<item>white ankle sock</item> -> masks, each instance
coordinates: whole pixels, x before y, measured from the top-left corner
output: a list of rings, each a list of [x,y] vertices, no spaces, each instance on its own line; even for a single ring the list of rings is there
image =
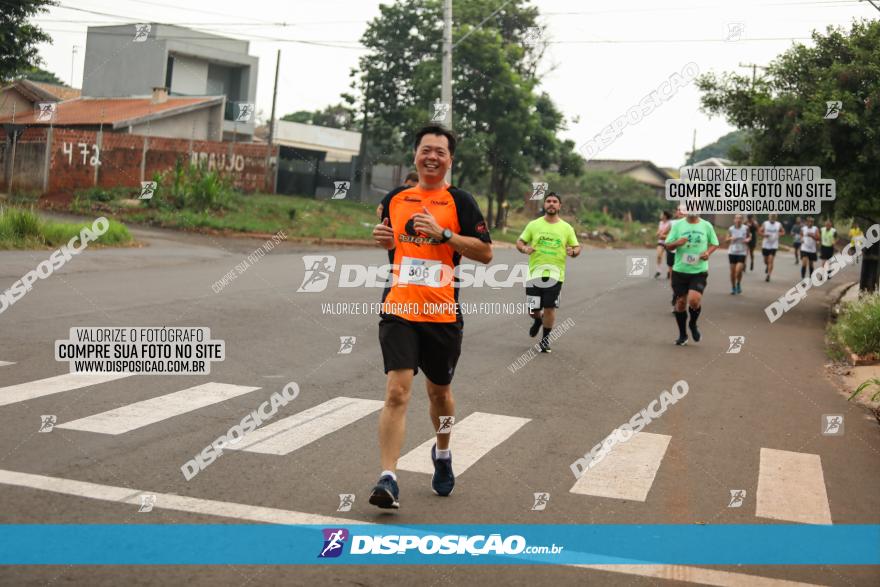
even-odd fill
[[[381,474],[380,473],[380,478],[384,476],[391,476],[394,481],[398,481],[395,473],[389,470],[383,470]]]
[[[451,458],[451,453],[450,449],[440,450],[442,449],[436,449],[436,454],[437,458],[442,459],[447,459]]]

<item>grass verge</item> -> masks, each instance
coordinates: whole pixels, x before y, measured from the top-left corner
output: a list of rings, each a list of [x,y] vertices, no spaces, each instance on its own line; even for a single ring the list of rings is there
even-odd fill
[[[84,227],[91,227],[91,223],[70,223],[42,220],[33,210],[14,207],[1,207],[0,212],[0,250],[56,248],[70,241],[74,236],[78,236]],[[110,226],[106,233],[97,238],[93,243],[109,246],[130,244],[133,240],[127,228],[117,221],[110,220]]]

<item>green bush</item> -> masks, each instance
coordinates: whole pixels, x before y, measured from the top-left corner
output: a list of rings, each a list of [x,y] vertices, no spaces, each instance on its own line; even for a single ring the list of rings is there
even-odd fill
[[[91,202],[110,202],[121,199],[136,198],[139,194],[139,188],[122,186],[124,187],[114,187],[110,188],[104,187],[97,187],[75,190],[75,198],[86,203]]]
[[[48,221],[42,227],[42,233],[46,244],[54,247],[67,243],[75,236],[79,236],[82,230],[87,227],[91,228],[92,223],[73,224]],[[110,219],[108,231],[91,242],[103,245],[112,245],[125,244],[132,241],[131,234],[125,225]]]
[[[20,240],[25,241],[31,239],[39,239],[41,235],[41,222],[37,214],[32,210],[10,207],[0,210],[0,240],[9,241],[16,241]]]
[[[83,228],[92,226],[92,223],[66,223],[41,220],[38,215],[31,210],[19,208],[9,207],[0,209],[0,249],[18,249],[27,248],[58,247],[69,242],[72,237],[79,235]],[[132,242],[132,237],[126,226],[120,223],[110,219],[108,230],[93,242],[104,245],[117,245]]]
[[[872,353],[880,353],[880,293],[874,293],[854,302],[845,305],[837,321],[831,328],[831,336],[833,340],[860,355],[866,355]]]
[[[233,187],[230,179],[215,171],[209,170],[202,166],[185,164],[179,159],[174,168],[154,175],[153,179],[157,184],[156,190],[152,198],[142,201],[145,207],[168,210],[173,209],[199,212],[233,210],[238,208],[240,197]]]

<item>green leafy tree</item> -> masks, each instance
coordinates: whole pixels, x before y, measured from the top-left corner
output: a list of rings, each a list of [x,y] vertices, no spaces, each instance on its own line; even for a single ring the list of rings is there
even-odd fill
[[[356,121],[352,110],[342,104],[338,104],[328,106],[322,110],[312,111],[298,111],[282,116],[281,120],[315,125],[341,129],[346,130],[357,130],[355,126]]]
[[[33,67],[22,75],[23,78],[31,81],[48,83],[65,86],[67,85],[53,73],[38,67]]]
[[[736,161],[748,158],[747,147],[746,143],[748,134],[746,131],[738,130],[726,134],[715,141],[696,150],[686,161],[686,165],[690,165],[695,162],[704,160],[708,158],[715,157]]]
[[[564,128],[564,118],[547,95],[537,93],[539,79],[535,72],[543,50],[541,43],[525,43],[529,30],[537,27],[538,9],[521,0],[511,1],[496,12],[480,0],[458,0],[454,8],[453,44],[460,41],[453,53],[453,127],[462,138],[457,150],[453,181],[458,185],[485,188],[489,196],[488,222],[498,227],[504,219],[493,214],[493,203],[500,208],[509,194],[524,193],[534,174],[551,168],[567,174],[581,173],[582,159],[575,153],[572,141],[560,141],[556,134]],[[372,51],[360,59],[353,84],[367,101],[369,158],[398,163],[412,162],[412,133],[431,120],[432,104],[440,100],[442,41],[442,3],[438,0],[400,0],[380,6],[381,16],[370,22],[361,42]]]
[[[771,62],[764,76],[752,83],[750,77],[728,72],[720,76],[710,73],[700,77],[696,82],[702,93],[702,107],[707,113],[724,115],[731,124],[749,132],[747,140],[749,153],[743,162],[754,165],[820,166],[823,177],[836,179],[836,202],[823,204],[823,211],[842,217],[861,217],[873,223],[880,217],[880,101],[880,21],[854,23],[850,31],[829,27],[825,35],[814,31],[812,46],[796,44]],[[842,110],[837,118],[826,119],[826,101],[842,101]]]
[[[38,54],[38,44],[52,41],[51,37],[39,27],[28,22],[33,17],[48,10],[48,6],[53,6],[58,3],[54,0],[16,0],[11,2],[2,2],[2,10],[0,10],[0,80],[5,81],[13,79],[39,65],[42,61]]]

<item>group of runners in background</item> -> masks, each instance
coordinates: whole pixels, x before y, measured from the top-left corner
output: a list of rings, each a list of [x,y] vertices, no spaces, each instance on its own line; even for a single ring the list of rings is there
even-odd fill
[[[402,186],[389,192],[376,209],[379,220],[372,233],[377,245],[386,250],[395,276],[382,293],[383,311],[379,325],[379,339],[386,376],[385,404],[379,419],[380,474],[368,502],[384,509],[399,509],[399,488],[396,469],[405,434],[406,413],[416,373],[424,371],[430,418],[436,433],[436,441],[429,454],[434,469],[430,489],[439,496],[449,496],[455,487],[450,440],[456,410],[451,385],[461,350],[464,320],[458,307],[459,291],[452,282],[438,279],[435,268],[457,267],[463,257],[488,265],[493,259],[490,231],[472,194],[448,184],[445,179],[454,159],[457,137],[443,126],[430,125],[419,130],[413,142],[415,170]],[[708,275],[709,257],[721,246],[713,225],[695,213],[679,208],[674,215],[664,211],[657,230],[657,267],[655,278],[659,278],[662,258],[666,256],[667,275],[673,290],[672,304],[679,335],[674,344],[682,346],[702,339],[698,324]],[[516,242],[517,251],[529,256],[529,277],[525,290],[530,312],[529,336],[543,335],[538,346],[542,354],[549,352],[568,257],[577,258],[582,250],[572,226],[561,218],[562,197],[552,191],[544,196],[542,215],[528,223]],[[774,213],[760,225],[754,217],[737,214],[724,239],[729,252],[731,295],[742,294],[742,279],[748,257],[750,271],[754,271],[754,251],[760,236],[766,281],[770,281],[780,241],[787,232]],[[801,263],[802,276],[812,272],[818,254],[824,260],[833,258],[837,232],[828,220],[820,231],[809,216],[803,223],[798,216],[789,228],[793,238],[795,263]],[[414,306],[449,308],[444,311],[416,312],[406,309]]]

